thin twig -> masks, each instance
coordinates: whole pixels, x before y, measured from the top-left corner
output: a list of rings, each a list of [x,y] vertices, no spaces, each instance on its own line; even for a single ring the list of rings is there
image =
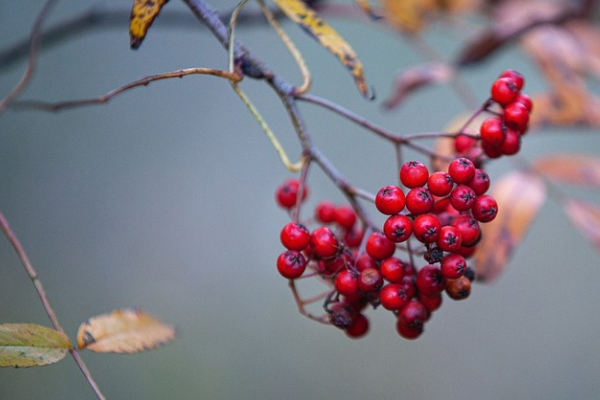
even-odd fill
[[[323,324],[330,325],[331,323],[327,315],[320,316],[316,316],[310,313],[305,309],[303,300],[299,296],[294,280],[289,280],[289,286],[291,290],[299,311],[301,314],[310,319],[314,320]]]

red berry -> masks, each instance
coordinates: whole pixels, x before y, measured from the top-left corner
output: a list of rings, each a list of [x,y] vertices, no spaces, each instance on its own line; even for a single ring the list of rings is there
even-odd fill
[[[380,272],[383,278],[387,281],[391,283],[396,283],[402,281],[405,274],[405,264],[399,259],[394,257],[390,257],[382,262],[380,266]]]
[[[475,193],[479,196],[485,193],[489,189],[490,183],[490,179],[488,174],[484,171],[480,169],[477,169],[473,178],[467,185],[472,188]]]
[[[380,302],[383,307],[388,310],[400,310],[410,299],[407,292],[403,286],[403,285],[397,283],[393,283],[387,285],[382,288],[379,294]]]
[[[521,93],[520,93],[514,101],[523,104],[529,113],[531,113],[533,108],[533,103],[531,99],[527,94]]]
[[[510,155],[516,154],[520,150],[521,142],[521,136],[518,132],[511,128],[507,128],[506,139],[500,147],[501,154]]]
[[[373,232],[369,237],[367,241],[366,247],[366,251],[373,259],[381,261],[388,258],[392,256],[396,250],[395,243],[391,241],[381,232]]]
[[[473,245],[469,247],[463,246],[453,252],[453,254],[456,254],[461,256],[466,259],[472,257],[475,252],[477,248],[477,247]]]
[[[474,191],[469,186],[463,185],[459,185],[453,189],[450,195],[450,202],[452,206],[458,211],[466,211],[470,209],[473,205],[475,201],[477,196]]]
[[[307,228],[303,225],[299,223],[295,222],[290,222],[284,226],[280,234],[280,239],[282,243],[287,249],[292,250],[301,251],[308,247],[310,238],[310,233]]]
[[[498,206],[496,200],[492,197],[488,195],[481,195],[483,196],[478,196],[473,206],[472,211],[473,218],[481,222],[489,222],[493,220],[496,216],[498,211]]]
[[[462,243],[462,237],[460,232],[457,227],[449,226],[445,226],[441,228],[440,234],[436,241],[439,248],[444,251],[449,252],[453,251],[461,247]]]
[[[417,298],[420,303],[430,312],[437,311],[435,310],[439,309],[442,303],[442,297],[441,293],[436,295],[430,296],[425,296],[421,294],[419,294]]]
[[[427,318],[427,311],[425,307],[417,300],[413,299],[406,304],[404,306],[400,311],[398,317],[399,322],[405,327],[416,330],[422,332],[424,323]]]
[[[493,145],[488,142],[482,140],[481,145],[481,146],[484,152],[489,158],[493,159],[498,158],[503,155],[502,150],[501,152],[500,146]]]
[[[353,226],[357,218],[355,211],[349,205],[343,205],[335,209],[335,222],[341,227],[346,230],[350,230]]]
[[[451,225],[457,227],[461,233],[463,246],[470,246],[475,245],[478,241],[481,234],[479,225],[477,221],[472,217],[468,215],[462,215],[457,217],[452,221]]]
[[[383,284],[383,279],[380,273],[377,269],[372,268],[368,268],[362,271],[361,271],[358,277],[358,289],[362,291],[367,293],[372,292],[376,292],[380,290]]]
[[[480,128],[480,134],[482,141],[494,146],[499,146],[504,142],[506,134],[506,127],[501,119],[495,117],[486,119],[482,124]]]
[[[510,78],[514,83],[518,91],[519,90],[520,91],[524,85],[524,79],[523,75],[519,72],[513,69],[507,69],[501,73],[499,77],[502,78]]]
[[[504,106],[513,102],[519,94],[519,90],[516,85],[514,81],[510,78],[504,77],[496,80],[492,85],[491,89],[491,93],[492,99],[500,105]]]
[[[398,243],[406,241],[411,235],[413,230],[412,223],[409,218],[403,215],[393,215],[388,218],[385,222],[383,226],[384,233],[387,238],[393,242]]]
[[[361,243],[363,238],[364,232],[362,229],[355,227],[346,232],[344,236],[344,241],[347,246],[353,248],[359,247]]]
[[[324,259],[332,258],[339,254],[341,248],[337,238],[333,232],[327,227],[318,227],[311,234],[309,245],[313,255],[317,258]]]
[[[280,254],[277,260],[277,268],[280,274],[284,277],[288,279],[295,279],[299,277],[303,274],[305,270],[307,265],[307,261],[302,254],[297,251],[288,250]]]
[[[297,201],[297,197],[300,185],[299,181],[295,179],[288,179],[281,185],[277,188],[276,193],[276,199],[279,205],[284,208],[291,208],[295,205]],[[302,197],[302,201],[304,201],[308,194],[308,187],[306,184],[303,189]]]
[[[458,184],[463,184],[469,182],[473,178],[475,171],[475,167],[471,160],[463,157],[455,159],[451,162],[448,168],[448,173],[454,182]]]
[[[336,205],[331,202],[327,201],[323,201],[318,203],[315,209],[315,216],[318,221],[326,224],[329,223],[334,222],[335,218]]]
[[[356,339],[360,338],[364,336],[368,333],[369,327],[369,322],[366,316],[362,314],[358,314],[350,324],[345,330],[346,335],[351,338]]]
[[[467,268],[466,259],[460,255],[456,254],[449,254],[443,258],[441,262],[441,271],[444,276],[449,279],[455,279],[463,276]]]
[[[454,142],[455,148],[456,153],[460,154],[464,154],[468,151],[474,146],[476,141],[471,137],[464,135],[459,135],[455,138]]]
[[[435,295],[440,293],[444,290],[445,286],[446,280],[441,271],[441,269],[434,265],[426,265],[421,268],[417,274],[416,285],[419,292],[420,293],[426,296],[430,296]]]
[[[406,206],[412,214],[422,214],[430,212],[432,209],[434,204],[434,200],[432,194],[428,189],[421,187],[417,187],[409,191],[406,197]]]
[[[379,265],[377,261],[370,257],[367,253],[363,253],[357,260],[355,264],[356,269],[360,272],[364,270],[364,269],[371,268],[378,269]]]
[[[449,194],[453,187],[453,181],[451,177],[448,173],[441,171],[437,171],[430,175],[427,182],[427,186],[432,195],[443,197]]]
[[[345,329],[349,327],[354,321],[356,317],[357,313],[352,307],[352,306],[344,302],[336,302],[331,305],[329,310],[330,316],[330,320],[333,325],[341,329]]]
[[[509,126],[519,130],[526,127],[529,121],[529,113],[526,108],[526,106],[521,103],[517,102],[513,102],[506,106],[504,110],[504,115],[503,115],[505,123]]]
[[[358,278],[357,274],[350,270],[341,270],[337,275],[335,279],[335,287],[338,292],[339,293],[345,296],[350,296],[357,292],[358,288]]]
[[[400,213],[404,209],[405,205],[405,196],[403,191],[399,187],[393,186],[385,186],[379,190],[376,196],[375,201],[376,208],[383,214],[388,215],[392,215]]]
[[[423,214],[416,217],[413,223],[414,234],[417,239],[423,243],[431,243],[436,241],[441,231],[441,224],[438,218],[431,214]]]
[[[416,161],[409,161],[402,166],[400,172],[400,179],[403,185],[409,188],[414,188],[424,186],[427,181],[429,174],[428,170],[426,166],[420,162]]]
[[[416,339],[422,334],[423,330],[423,326],[417,327],[418,328],[409,327],[403,324],[399,317],[396,325],[399,335],[406,339]]]
[[[471,282],[467,277],[463,276],[457,279],[450,279],[447,281],[446,292],[451,299],[458,300],[462,300],[467,298],[470,294],[471,288]]]

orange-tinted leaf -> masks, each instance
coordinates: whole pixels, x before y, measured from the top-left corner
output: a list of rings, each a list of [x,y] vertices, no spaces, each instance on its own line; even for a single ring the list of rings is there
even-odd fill
[[[426,15],[436,9],[436,4],[435,0],[381,0],[383,11],[387,22],[393,27],[401,31],[409,33],[415,33],[424,28]]]
[[[499,276],[504,270],[516,247],[521,241],[530,225],[536,217],[539,210],[543,204],[546,196],[546,187],[536,176],[517,171],[502,177],[495,186],[491,194],[497,201],[499,210],[497,217],[489,223],[482,224],[482,237],[474,256],[476,275],[479,280],[490,282]]]
[[[379,19],[382,17],[380,16],[374,12],[370,4],[369,0],[355,0],[356,2],[363,10],[366,13],[373,19]]]
[[[588,240],[595,248],[600,253],[600,208],[582,201],[573,199],[569,199],[565,204],[565,210],[572,222],[586,240]]]
[[[434,63],[419,66],[403,71],[397,76],[393,93],[386,101],[384,105],[387,109],[395,108],[403,102],[407,95],[413,91],[428,85],[443,83],[449,81],[454,74],[454,70],[450,65],[441,63]]]
[[[174,339],[176,334],[174,329],[142,311],[133,309],[117,309],[110,313],[90,318],[80,326],[77,336],[78,349],[86,348],[95,352],[132,353],[152,349]]]
[[[349,44],[329,25],[323,21],[315,11],[310,8],[301,0],[274,0],[283,12],[293,21],[298,24],[308,33],[324,47],[339,59],[342,64],[350,71],[360,92],[367,97],[368,92],[364,77],[362,64]]]
[[[534,164],[535,169],[550,178],[562,181],[568,183],[600,187],[600,158],[582,154],[558,154],[545,156],[536,160]]]
[[[147,31],[160,12],[162,8],[169,0],[134,0],[134,4],[131,11],[130,18],[130,48],[138,49],[146,35]]]
[[[58,362],[64,358],[71,346],[70,340],[63,333],[50,328],[32,324],[0,324],[0,367],[8,367],[23,368],[46,365]]]

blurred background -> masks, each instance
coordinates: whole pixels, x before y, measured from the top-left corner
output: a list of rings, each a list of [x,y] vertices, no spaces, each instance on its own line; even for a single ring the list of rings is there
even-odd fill
[[[80,322],[119,307],[139,307],[177,327],[180,338],[160,349],[136,355],[81,354],[108,399],[356,399],[369,398],[446,399],[591,399],[600,394],[600,262],[597,253],[570,224],[557,201],[549,199],[504,274],[491,285],[475,284],[470,298],[460,303],[447,299],[416,342],[399,338],[391,313],[368,311],[372,331],[362,340],[349,339],[339,330],[309,321],[298,313],[286,281],[277,272],[274,261],[282,250],[278,232],[290,219],[274,202],[274,189],[290,176],[255,121],[224,80],[204,75],[154,83],[128,92],[103,105],[53,113],[8,110],[0,118],[0,208],[22,242],[47,291],[48,297],[67,333],[74,339]],[[127,23],[131,1],[62,1],[51,15],[46,27],[94,8],[124,11],[122,24],[86,32],[41,53],[35,76],[22,98],[55,101],[94,97],[144,76],[190,67],[227,68],[226,54],[211,34],[192,18],[176,27],[157,21],[139,50],[130,51]],[[446,84],[417,92],[397,111],[385,112],[381,105],[399,71],[424,62],[417,52],[394,31],[361,16],[357,7],[351,17],[327,19],[353,46],[365,65],[367,82],[379,96],[372,102],[362,99],[344,68],[293,24],[284,23],[314,75],[313,91],[399,133],[438,131],[466,109]],[[372,192],[398,180],[393,148],[366,131],[310,103],[299,105],[314,141],[352,183]],[[96,398],[70,357],[57,364],[28,370],[0,369],[0,399],[92,399]],[[50,325],[33,288],[8,241],[0,239],[0,321]],[[546,85],[536,68],[515,46],[500,52],[481,65],[462,71],[462,77],[482,103],[488,97],[490,83],[507,67],[525,73],[527,93],[543,91]],[[526,158],[557,152],[600,154],[598,131],[551,129],[526,136],[521,153]],[[238,39],[293,84],[301,82],[296,66],[272,30],[262,25],[240,27]],[[300,151],[293,130],[276,95],[262,83],[247,79],[242,85],[292,156]],[[0,6],[0,50],[26,38],[42,2],[1,1]],[[423,36],[444,57],[456,51],[463,32],[441,24],[432,26]],[[312,168],[306,214],[321,198],[343,203],[342,196],[317,168]],[[0,70],[0,96],[4,96],[20,78],[26,64],[23,60]],[[514,166],[505,159],[489,165],[492,181]],[[598,200],[598,192],[569,186],[568,192],[590,201]],[[236,1],[212,1],[217,9],[231,12]],[[187,12],[183,3],[170,1],[163,11]]]

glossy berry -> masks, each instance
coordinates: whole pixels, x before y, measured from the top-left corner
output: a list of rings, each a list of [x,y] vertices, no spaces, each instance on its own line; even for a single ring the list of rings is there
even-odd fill
[[[400,310],[410,299],[408,296],[408,294],[403,285],[395,283],[393,283],[382,287],[380,291],[379,296],[380,302],[383,307],[388,310]]]
[[[434,204],[434,200],[432,194],[428,189],[421,187],[416,187],[418,188],[411,189],[406,196],[406,206],[411,213],[416,215],[430,212],[432,209]]]
[[[411,220],[407,217],[403,215],[392,215],[384,222],[383,229],[385,236],[391,241],[397,243],[403,242],[407,240],[411,235],[413,230]]]
[[[355,211],[350,206],[346,205],[341,206],[336,208],[335,212],[335,216],[334,218],[336,223],[341,227],[346,230],[350,230],[353,226],[357,218]]]
[[[466,260],[461,255],[455,254],[449,254],[443,258],[441,264],[441,271],[443,276],[449,279],[455,279],[463,276],[467,269]]]
[[[307,261],[301,253],[297,251],[288,250],[280,254],[277,260],[277,268],[279,272],[284,278],[291,279],[295,279],[299,277],[303,274],[305,270],[307,265]]]
[[[376,208],[383,214],[388,215],[392,215],[400,213],[404,209],[405,205],[405,196],[403,190],[396,186],[385,186],[379,190],[376,196],[375,201]]]
[[[339,254],[341,247],[335,234],[327,227],[319,227],[312,231],[309,243],[310,248],[314,257],[324,259],[332,258]]]
[[[521,135],[515,130],[511,128],[507,128],[507,132],[505,140],[500,147],[500,151],[505,155],[513,155],[517,153],[520,149],[521,143]]]
[[[364,232],[362,229],[358,228],[355,225],[355,227],[347,231],[344,235],[344,241],[348,247],[353,248],[359,247],[361,243],[363,238]]]
[[[458,249],[453,252],[453,254],[457,254],[461,256],[466,259],[472,257],[476,250],[478,248],[474,245],[467,247],[463,245]]]
[[[449,226],[445,226],[441,228],[440,234],[436,241],[439,248],[443,251],[449,252],[454,251],[461,247],[462,243],[462,237],[460,232],[457,227]]]
[[[520,91],[523,88],[524,84],[524,76],[519,72],[513,69],[507,69],[500,74],[499,78],[507,78],[511,79],[514,83],[515,87]]]
[[[360,338],[364,336],[368,333],[369,327],[369,322],[366,316],[362,314],[358,314],[350,324],[345,330],[346,335],[351,338],[356,339]]]
[[[442,197],[449,194],[453,187],[453,180],[449,174],[445,172],[441,171],[437,171],[430,175],[427,182],[427,186],[429,190],[434,196],[438,196]]]
[[[456,159],[451,162],[448,168],[448,173],[454,182],[458,184],[464,184],[469,182],[473,178],[475,171],[475,167],[473,162],[466,158],[462,157]]]
[[[506,134],[506,127],[500,118],[487,118],[482,124],[480,128],[480,136],[482,141],[487,143],[493,146],[499,146],[504,142]]]
[[[334,222],[335,218],[335,214],[336,208],[335,204],[329,201],[323,201],[318,203],[315,209],[315,216],[318,221],[325,224]]]
[[[398,315],[398,319],[402,325],[408,328],[422,331],[424,323],[427,318],[427,311],[425,307],[417,300],[413,299],[403,306]]]
[[[472,211],[473,218],[481,222],[489,222],[493,220],[496,216],[498,212],[498,205],[495,199],[488,195],[481,195],[483,196],[478,196],[473,206]]]
[[[399,259],[394,257],[390,257],[382,262],[380,266],[380,272],[384,280],[388,282],[393,283],[401,282],[404,277],[405,273],[405,266],[403,262]]]
[[[370,292],[376,292],[380,290],[383,284],[383,279],[380,273],[377,269],[372,268],[368,268],[362,271],[361,271],[358,277],[358,289],[363,292],[369,293]]]
[[[519,94],[519,90],[511,78],[504,77],[496,80],[492,85],[491,89],[491,93],[492,99],[500,105],[504,106],[513,102]]]
[[[426,296],[430,296],[438,294],[442,292],[445,288],[446,280],[442,273],[440,268],[434,265],[424,265],[417,273],[416,285],[419,292],[420,293]]]
[[[417,328],[407,326],[398,318],[396,326],[398,331],[399,335],[406,339],[415,339],[419,337],[422,333],[423,331],[423,326],[415,327]]]
[[[472,180],[467,185],[472,188],[475,193],[479,196],[487,192],[489,188],[490,184],[490,179],[488,174],[484,171],[480,169],[476,169],[475,174]]]
[[[366,253],[374,259],[380,261],[388,258],[392,256],[396,250],[395,243],[391,241],[381,232],[373,232],[369,237],[366,244]]]
[[[346,296],[350,296],[356,293],[358,289],[358,275],[350,270],[341,270],[337,275],[335,279],[335,288],[339,294]]]
[[[413,223],[413,229],[414,235],[420,242],[425,243],[431,243],[436,241],[440,234],[441,230],[441,224],[438,218],[431,214],[423,214],[416,217]]]
[[[425,296],[421,294],[418,295],[417,300],[425,307],[427,311],[431,312],[435,311],[440,308],[443,299],[441,293],[436,295],[430,296]]]
[[[297,201],[297,197],[300,185],[299,181],[295,179],[288,179],[281,185],[277,188],[276,193],[276,200],[279,205],[284,208],[291,208],[295,205]],[[306,184],[303,189],[302,197],[302,201],[304,201],[308,194],[308,187]]]
[[[517,102],[513,102],[505,107],[503,116],[506,124],[514,129],[519,130],[527,126],[529,119],[529,113],[527,110],[526,106],[521,103]]]
[[[481,144],[482,149],[487,156],[491,159],[500,158],[503,154],[503,153],[499,146],[497,146],[485,141],[482,141]]]
[[[452,221],[451,225],[457,227],[461,233],[463,246],[470,246],[474,245],[478,242],[481,235],[479,223],[472,216],[466,215],[462,215],[457,217]]]
[[[420,162],[416,161],[409,161],[402,166],[400,172],[400,179],[403,185],[408,188],[412,188],[421,187],[425,185],[427,181],[429,174],[428,170],[426,166]]]
[[[379,267],[379,263],[368,255],[367,253],[364,253],[360,255],[356,261],[355,266],[356,270],[360,272],[364,270],[364,269],[371,268],[378,269]]]
[[[455,138],[454,142],[455,150],[457,154],[461,154],[461,155],[466,153],[475,145],[476,141],[471,137],[464,135],[459,135]]]
[[[459,185],[453,189],[450,195],[450,202],[452,206],[458,211],[466,211],[472,208],[477,196],[474,191],[469,186],[463,185]]]
[[[531,99],[528,95],[524,93],[520,93],[517,97],[514,102],[517,102],[523,104],[529,113],[531,113],[533,109],[533,103]]]
[[[451,299],[457,300],[461,300],[465,299],[470,296],[471,288],[471,281],[467,277],[463,276],[457,279],[448,279],[446,287],[446,292]]]
[[[280,234],[280,238],[281,242],[287,249],[292,250],[301,251],[307,248],[309,244],[310,237],[310,233],[307,228],[303,225],[299,223],[295,222],[290,222],[284,226]]]

